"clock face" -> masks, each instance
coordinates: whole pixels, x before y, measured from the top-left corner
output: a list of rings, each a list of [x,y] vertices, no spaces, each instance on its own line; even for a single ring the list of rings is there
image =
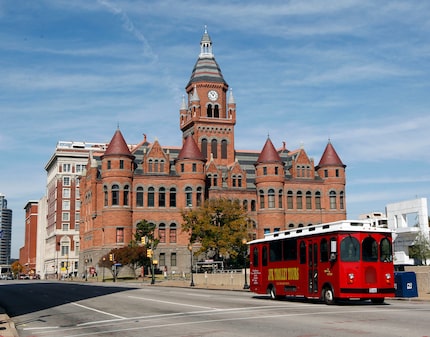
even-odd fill
[[[216,91],[212,90],[208,92],[208,98],[212,101],[213,101],[217,100],[218,96],[218,93]]]

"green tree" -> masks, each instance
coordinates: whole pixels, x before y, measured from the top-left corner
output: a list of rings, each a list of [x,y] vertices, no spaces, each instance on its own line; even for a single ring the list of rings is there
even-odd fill
[[[206,258],[217,260],[225,260],[235,267],[243,258],[243,254],[245,247],[244,239],[248,239],[248,217],[246,212],[242,207],[240,201],[236,199],[220,198],[208,199],[203,206],[195,209],[183,210],[182,215],[183,220],[182,231],[190,233],[190,244],[198,242],[201,248],[194,254],[198,255],[204,253]]]
[[[416,259],[420,265],[426,265],[427,261],[430,257],[430,244],[428,239],[424,236],[422,232],[419,232],[419,233],[416,238],[413,245],[409,247],[409,256],[412,258]]]
[[[157,246],[160,240],[155,237],[155,233],[156,225],[152,223],[150,223],[146,220],[142,220],[136,225],[135,240],[138,243],[142,243],[150,248],[150,244],[152,247],[152,249],[156,249]],[[142,241],[143,238],[143,243]]]
[[[155,235],[156,224],[146,221],[148,220],[142,219],[136,226],[135,241],[145,245],[147,249],[152,251],[151,256],[148,260],[151,270],[152,277],[151,284],[155,284],[155,274],[154,267],[155,269],[154,262],[153,258],[154,256],[154,252],[157,247],[159,240]]]

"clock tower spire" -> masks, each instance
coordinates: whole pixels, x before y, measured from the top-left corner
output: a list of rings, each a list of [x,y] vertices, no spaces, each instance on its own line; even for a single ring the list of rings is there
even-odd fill
[[[220,68],[215,59],[212,42],[206,27],[200,42],[200,53],[192,71],[190,79],[185,88],[188,97],[187,104],[182,103],[180,111],[180,126],[184,140],[191,134],[206,160],[212,158],[217,165],[226,166],[234,162],[234,126],[236,122],[236,104],[232,96],[232,92],[228,98],[228,85],[223,76]]]

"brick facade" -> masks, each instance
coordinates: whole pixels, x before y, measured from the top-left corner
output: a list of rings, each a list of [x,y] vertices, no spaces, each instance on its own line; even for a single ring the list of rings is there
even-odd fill
[[[185,88],[186,94],[179,111],[179,126],[183,134],[181,148],[162,146],[157,139],[150,144],[145,137],[141,143],[132,146],[127,144],[120,130],[116,131],[106,150],[91,153],[87,167],[80,181],[81,208],[80,219],[80,266],[95,267],[100,257],[112,249],[125,246],[132,240],[136,224],[143,219],[155,224],[160,241],[154,256],[161,266],[167,266],[168,270],[181,273],[190,269],[190,253],[187,249],[190,234],[181,232],[181,211],[188,207],[199,207],[205,199],[217,197],[237,198],[241,201],[252,222],[250,238],[262,237],[265,232],[346,219],[345,176],[345,167],[329,141],[319,163],[315,166],[313,160],[308,157],[304,149],[289,150],[284,146],[276,150],[269,138],[261,150],[251,151],[236,150],[234,144],[234,129],[236,122],[236,105],[233,94],[230,90],[212,53],[212,42],[206,30],[200,43],[201,51],[189,81]]]

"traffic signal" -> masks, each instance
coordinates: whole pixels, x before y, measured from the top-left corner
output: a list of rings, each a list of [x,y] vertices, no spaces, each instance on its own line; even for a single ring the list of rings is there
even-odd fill
[[[109,254],[109,261],[113,261],[113,254]]]
[[[152,249],[147,249],[147,256],[148,258],[152,258],[153,254],[153,253]]]

